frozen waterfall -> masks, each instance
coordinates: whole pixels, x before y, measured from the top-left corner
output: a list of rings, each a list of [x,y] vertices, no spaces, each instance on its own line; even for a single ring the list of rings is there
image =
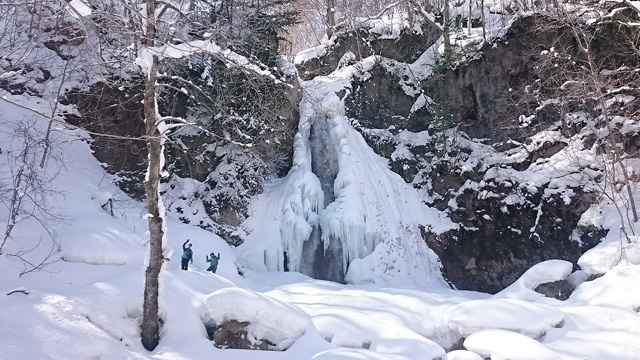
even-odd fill
[[[374,153],[344,115],[344,103],[338,92],[349,89],[351,75],[367,76],[366,70],[373,64],[373,59],[365,59],[357,66],[349,66],[338,70],[328,77],[318,77],[303,84],[304,95],[300,107],[301,116],[298,131],[295,137],[293,166],[287,176],[274,182],[252,205],[253,214],[244,225],[251,231],[245,243],[238,248],[238,256],[246,266],[259,270],[298,271],[316,278],[353,283],[402,281],[422,286],[444,285],[437,257],[426,245],[420,234],[419,226],[429,227],[435,232],[445,231],[453,227],[453,223],[442,213],[423,204],[415,190],[388,168],[387,160]]]
[[[315,224],[309,238],[304,242],[300,267],[300,272],[312,277],[337,282],[344,282],[343,250],[341,241],[332,236],[328,239],[322,239],[322,227]],[[339,170],[337,153],[335,147],[331,145],[331,134],[326,116],[311,116],[310,121],[309,148],[312,172],[319,180],[324,200],[323,209],[335,200],[334,183]]]

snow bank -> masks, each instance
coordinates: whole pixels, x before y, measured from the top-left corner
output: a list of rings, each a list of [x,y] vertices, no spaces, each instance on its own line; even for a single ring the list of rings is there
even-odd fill
[[[483,360],[483,358],[479,355],[473,352],[464,350],[457,350],[447,353],[447,360]]]
[[[133,236],[134,242],[128,228],[123,228],[118,222],[106,215],[93,214],[89,216],[84,215],[76,217],[76,227],[66,227],[60,230],[59,237],[61,244],[61,258],[70,262],[82,262],[90,264],[111,265],[123,265],[130,262],[141,262],[144,257],[145,249],[142,245],[144,241],[144,235]],[[101,226],[97,226],[96,222],[102,222]]]
[[[210,320],[219,325],[231,320],[236,320],[240,322],[249,322],[250,324],[247,328],[248,333],[256,340],[267,340],[275,344],[277,349],[285,350],[304,334],[308,328],[313,326],[308,317],[296,307],[250,290],[238,288],[225,288],[217,291],[205,297],[204,301],[209,313]]]
[[[44,360],[65,359],[149,359],[139,351],[141,347],[135,337],[137,333],[137,324],[129,318],[127,324],[116,317],[103,317],[104,312],[91,307],[83,301],[60,295],[42,293],[31,290],[30,295],[20,295],[0,296],[0,305],[3,325],[0,329],[0,359],[40,359]]]
[[[533,338],[539,337],[550,329],[563,323],[564,315],[561,311],[546,305],[534,304],[522,301],[509,299],[488,299],[486,300],[474,300],[462,303],[452,308],[448,316],[450,326],[458,331],[461,336],[465,337],[479,330],[486,329],[498,329],[511,330]]]
[[[302,51],[295,55],[294,60],[294,64],[299,65],[312,59],[318,58],[323,56],[327,53],[325,45],[318,45],[320,46],[313,47]]]
[[[564,358],[542,344],[530,338],[520,334],[509,331],[492,329],[479,331],[471,335],[465,340],[463,345],[468,349],[485,357],[490,357],[491,359],[520,360],[560,360]]]

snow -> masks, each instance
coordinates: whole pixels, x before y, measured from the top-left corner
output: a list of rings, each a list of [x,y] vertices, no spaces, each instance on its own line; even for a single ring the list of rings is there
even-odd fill
[[[75,17],[85,17],[90,15],[92,11],[91,10],[91,9],[84,1],[80,0],[71,0],[68,5],[69,6],[71,15]]]
[[[563,358],[542,344],[528,337],[510,331],[493,329],[480,331],[469,336],[464,342],[464,346],[479,355],[493,359],[524,360],[561,360]]]
[[[448,353],[447,354],[447,359],[450,360],[483,360],[483,358],[479,355],[473,352],[465,350],[455,350]]]
[[[516,331],[532,338],[537,338],[544,334],[552,327],[561,326],[564,319],[563,312],[542,304],[533,304],[518,300],[493,298],[489,299],[467,301],[452,308],[448,316],[448,323],[453,327],[457,327],[460,335],[466,337],[480,330],[487,329],[499,329]]]
[[[294,64],[298,65],[306,62],[312,59],[318,58],[323,56],[327,53],[326,46],[320,45],[315,47],[304,50],[298,53],[294,58]]]

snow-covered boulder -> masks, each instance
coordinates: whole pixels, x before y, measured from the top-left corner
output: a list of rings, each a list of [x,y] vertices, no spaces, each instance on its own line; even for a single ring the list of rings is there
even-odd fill
[[[247,323],[241,326],[236,326],[238,331],[246,331],[248,339],[253,344],[263,341],[273,344],[273,350],[286,350],[313,325],[305,313],[294,306],[274,299],[268,296],[242,288],[225,288],[214,292],[204,298],[204,302],[210,316],[204,321],[209,325],[218,327],[227,323]]]
[[[562,359],[559,355],[544,345],[535,340],[520,334],[509,331],[492,329],[479,331],[468,337],[464,342],[464,346],[468,349],[486,358],[496,359],[517,360],[558,360]]]
[[[496,294],[496,297],[526,300],[536,300],[544,295],[536,292],[535,290],[539,285],[564,280],[571,274],[573,267],[573,263],[563,260],[549,260],[538,263],[530,268],[517,280],[513,284]]]

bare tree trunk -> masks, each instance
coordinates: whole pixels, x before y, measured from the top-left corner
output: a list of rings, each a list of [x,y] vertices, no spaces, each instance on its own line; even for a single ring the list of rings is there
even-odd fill
[[[486,30],[486,21],[484,4],[484,0],[480,0],[481,16],[482,26],[483,40],[486,44],[487,41]]]
[[[636,206],[631,187],[631,181],[626,166],[621,161],[620,165],[622,169],[623,177],[626,184],[627,192],[629,198],[629,202],[632,212],[633,217],[633,221],[635,224],[639,220]]]
[[[163,217],[160,213],[159,203],[160,199],[159,191],[162,151],[161,135],[158,130],[156,123],[156,104],[155,93],[158,58],[154,56],[149,75],[145,81],[144,98],[144,108],[146,128],[148,153],[148,171],[145,183],[145,190],[149,229],[149,261],[145,276],[144,303],[143,307],[142,340],[143,345],[147,350],[152,350],[159,344],[159,307],[158,303],[159,293],[159,275],[162,265]]]
[[[152,59],[152,63],[145,77],[144,88],[144,108],[148,153],[148,171],[145,183],[145,190],[149,229],[149,262],[145,274],[143,317],[141,329],[141,340],[144,347],[148,350],[153,350],[159,343],[160,324],[159,319],[159,276],[163,262],[162,252],[163,254],[162,244],[164,235],[163,224],[163,216],[160,212],[160,175],[163,151],[162,138],[157,125],[156,82],[159,65],[158,57],[154,55]],[[155,0],[148,0],[146,6],[147,24],[144,45],[151,48],[155,41]]]
[[[9,216],[7,220],[7,224],[5,229],[5,233],[1,244],[0,245],[0,254],[2,254],[2,250],[14,227],[18,216],[22,208],[22,200],[25,195],[22,183],[24,179],[24,171],[26,166],[29,153],[31,151],[29,143],[25,140],[25,147],[21,155],[22,158],[20,168],[13,179],[13,187],[11,200],[9,204]]]
[[[56,94],[56,98],[51,113],[45,135],[43,152],[40,163],[40,168],[44,169],[51,143],[50,142],[50,137],[52,126],[53,120],[56,114],[62,92],[62,88],[66,81],[67,73],[69,66],[70,61],[67,60],[64,67],[61,80]]]
[[[472,5],[473,1],[472,0],[468,0],[468,12],[467,27],[468,35],[471,35],[472,27]]]
[[[326,23],[325,23],[327,38],[329,39],[331,38],[333,34],[333,30],[335,26],[335,0],[326,0]]]
[[[449,4],[449,0],[445,0],[443,7],[443,25],[444,47],[444,56],[447,57],[451,55],[452,53],[450,37],[450,19]]]
[[[409,31],[413,31],[413,28],[415,24],[415,9],[411,3],[410,1],[404,1],[404,7],[406,8],[408,20],[409,27]]]

